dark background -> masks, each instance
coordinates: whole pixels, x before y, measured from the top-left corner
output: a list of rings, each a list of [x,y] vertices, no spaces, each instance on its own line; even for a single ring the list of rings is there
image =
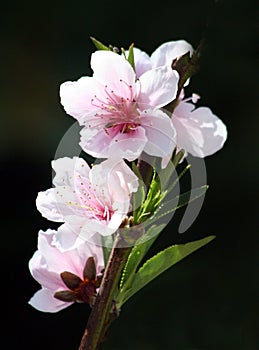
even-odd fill
[[[1,341],[5,349],[77,349],[90,309],[85,305],[75,305],[56,314],[45,314],[33,309],[27,302],[40,286],[31,278],[27,265],[36,247],[38,230],[55,226],[41,217],[34,206],[37,192],[51,187],[51,161],[61,138],[74,120],[65,114],[59,102],[59,84],[67,80],[75,80],[84,75],[90,75],[89,60],[94,48],[89,37],[94,36],[105,43],[127,48],[133,42],[149,54],[162,43],[171,40],[185,39],[196,48],[203,35],[208,43],[201,59],[201,72],[192,78],[191,89],[202,96],[201,105],[208,106],[227,124],[229,135],[225,147],[218,153],[206,159],[209,188],[201,213],[191,228],[181,236],[177,232],[181,211],[175,218],[156,245],[155,250],[177,241],[186,241],[212,234],[218,235],[216,240],[192,255],[159,277],[124,306],[119,320],[114,323],[108,340],[103,349],[170,350],[256,350],[256,298],[258,291],[256,284],[258,235],[256,221],[258,210],[256,195],[256,179],[258,171],[258,156],[256,152],[258,136],[258,68],[256,58],[258,31],[256,24],[256,1],[243,1],[160,1],[156,3],[145,1],[113,1],[54,1],[50,2],[14,1],[1,5],[1,115],[2,125],[0,133],[1,179],[2,248],[1,252],[2,300],[1,311],[5,326]]]

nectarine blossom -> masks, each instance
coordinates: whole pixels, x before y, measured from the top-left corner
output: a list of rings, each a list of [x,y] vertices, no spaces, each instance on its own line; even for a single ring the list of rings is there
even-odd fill
[[[61,102],[66,112],[76,118],[83,127],[81,134],[81,146],[84,151],[97,158],[107,158],[115,154],[130,161],[137,159],[143,151],[153,156],[163,157],[175,147],[175,131],[170,119],[166,114],[159,109],[173,100],[176,96],[179,77],[178,73],[168,66],[164,66],[149,70],[137,78],[134,70],[125,57],[110,51],[101,51],[92,54],[91,65],[94,73],[92,77],[82,77],[78,81],[62,83],[60,90]]]
[[[104,236],[112,234],[118,229],[129,210],[131,193],[137,191],[138,185],[138,178],[126,164],[123,160],[119,159],[111,158],[95,165],[90,169],[87,163],[81,158],[76,157],[72,158],[65,157],[52,161],[52,166],[56,174],[53,180],[54,187],[43,192],[39,192],[36,202],[37,208],[45,218],[52,221],[61,222],[65,222],[75,233],[75,242],[78,236],[82,239],[88,239],[92,236],[98,233]],[[70,245],[67,241],[66,248],[73,244],[71,240]],[[67,237],[64,233],[60,237]]]
[[[183,99],[183,90],[178,104],[171,117],[173,123],[176,131],[176,142],[177,148],[185,150],[185,156],[189,153],[194,156],[201,158],[203,158],[213,154],[220,150],[223,146],[227,137],[227,130],[225,124],[215,115],[212,112],[209,107],[201,107],[195,108],[195,104],[200,97],[194,93],[191,98]],[[166,165],[171,156],[171,152],[169,155],[162,160]]]
[[[55,239],[56,231],[52,230],[40,231],[38,237],[38,249],[30,260],[29,265],[30,272],[37,282],[41,284],[42,288],[34,294],[34,296],[30,299],[29,304],[40,311],[47,312],[57,312],[67,307],[76,301],[81,302],[85,302],[91,305],[93,304],[96,293],[99,286],[101,273],[104,267],[102,248],[91,244],[88,242],[84,242],[76,248],[65,252],[60,250],[57,244],[55,246]],[[69,233],[73,236],[73,231]]]

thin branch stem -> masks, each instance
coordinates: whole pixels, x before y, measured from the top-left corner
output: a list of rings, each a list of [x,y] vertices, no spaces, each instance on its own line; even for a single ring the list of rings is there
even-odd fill
[[[80,345],[79,350],[97,350],[105,335],[106,331],[111,323],[117,316],[116,305],[114,311],[112,308],[113,298],[118,286],[122,270],[131,251],[132,247],[121,248],[121,244],[122,238],[118,233],[108,262],[96,300],[89,318]]]

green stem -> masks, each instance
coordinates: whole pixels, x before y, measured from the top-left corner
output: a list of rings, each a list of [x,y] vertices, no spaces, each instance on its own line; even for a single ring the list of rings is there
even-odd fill
[[[79,350],[97,350],[105,335],[106,331],[113,319],[117,317],[116,310],[112,310],[112,304],[115,293],[117,290],[122,270],[132,249],[132,247],[121,248],[122,239],[118,233],[108,262],[96,300],[89,318],[80,345]]]

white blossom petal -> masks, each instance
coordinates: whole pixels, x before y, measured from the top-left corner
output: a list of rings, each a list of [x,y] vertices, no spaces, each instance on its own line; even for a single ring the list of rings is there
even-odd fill
[[[74,182],[75,174],[78,174],[82,176],[87,176],[89,172],[90,169],[88,165],[84,159],[77,157],[70,158],[68,157],[64,157],[51,161],[52,167],[55,172],[56,173],[54,178],[53,179],[53,183],[56,187],[61,186],[68,186],[73,187],[75,186]]]
[[[59,311],[69,306],[74,303],[69,302],[65,302],[57,299],[54,296],[53,292],[48,289],[40,289],[40,290],[36,292],[32,298],[30,299],[29,304],[39,311],[46,312],[54,313]]]
[[[132,192],[136,192],[138,188],[138,178],[120,157],[115,156],[106,160],[99,164],[94,166],[91,170],[89,176],[92,183],[95,187],[100,186],[107,187],[109,191],[109,196],[116,201],[123,202],[126,198],[128,202],[129,197]]]
[[[71,188],[64,186],[65,187],[52,188],[45,191],[39,192],[36,201],[36,206],[38,210],[43,216],[49,220],[56,222],[64,222],[64,217],[69,215],[73,215],[73,207],[67,204],[76,201],[76,198]]]
[[[145,108],[150,107],[155,107],[159,108],[164,106],[173,101],[176,96],[178,85],[179,76],[177,72],[171,69],[171,67],[165,66],[150,70],[145,73],[139,78],[141,89],[141,93],[138,100],[140,107],[142,102]]]
[[[124,57],[117,54],[111,51],[100,50],[93,53],[91,57],[91,66],[94,72],[92,77],[105,86],[113,90],[117,93],[119,92],[122,97],[128,97],[129,91],[129,86],[133,86],[132,87],[134,95],[135,77],[136,79],[135,73],[132,67],[129,63]]]
[[[37,250],[32,257],[29,262],[29,269],[31,273],[35,280],[45,288],[47,288],[52,290],[56,290],[63,286],[63,282],[60,280],[60,276],[59,273],[53,271],[49,271],[48,268],[46,260],[38,250]]]
[[[182,101],[177,107],[174,112],[172,119],[175,128],[177,132],[177,146],[197,157],[205,157],[213,154],[223,147],[227,137],[227,130],[225,125],[218,117],[213,114],[209,108],[201,107],[196,109],[195,110],[193,104]]]
[[[170,118],[165,113],[160,110],[147,110],[145,115],[144,113],[141,119],[142,124],[145,129],[148,140],[144,150],[148,154],[153,156],[164,157],[169,153],[173,151],[176,141],[176,132],[172,122]]]
[[[79,121],[87,113],[97,108],[97,107],[92,104],[92,100],[96,94],[101,95],[103,90],[102,84],[91,77],[82,77],[76,81],[69,81],[61,84],[60,89],[60,100],[67,114],[71,115]]]
[[[151,60],[153,68],[162,66],[166,65],[171,67],[173,60],[183,55],[188,52],[193,53],[193,49],[191,45],[187,42],[184,40],[177,40],[179,41],[175,41],[167,42],[158,47],[152,54],[151,56]]]
[[[97,158],[106,158],[111,157],[115,154],[119,157],[132,161],[140,155],[144,148],[147,139],[145,134],[145,130],[141,127],[136,127],[130,134],[126,133],[118,133],[115,137],[111,137],[102,129],[91,129],[83,128],[80,133],[81,137],[80,145],[85,152]]]

